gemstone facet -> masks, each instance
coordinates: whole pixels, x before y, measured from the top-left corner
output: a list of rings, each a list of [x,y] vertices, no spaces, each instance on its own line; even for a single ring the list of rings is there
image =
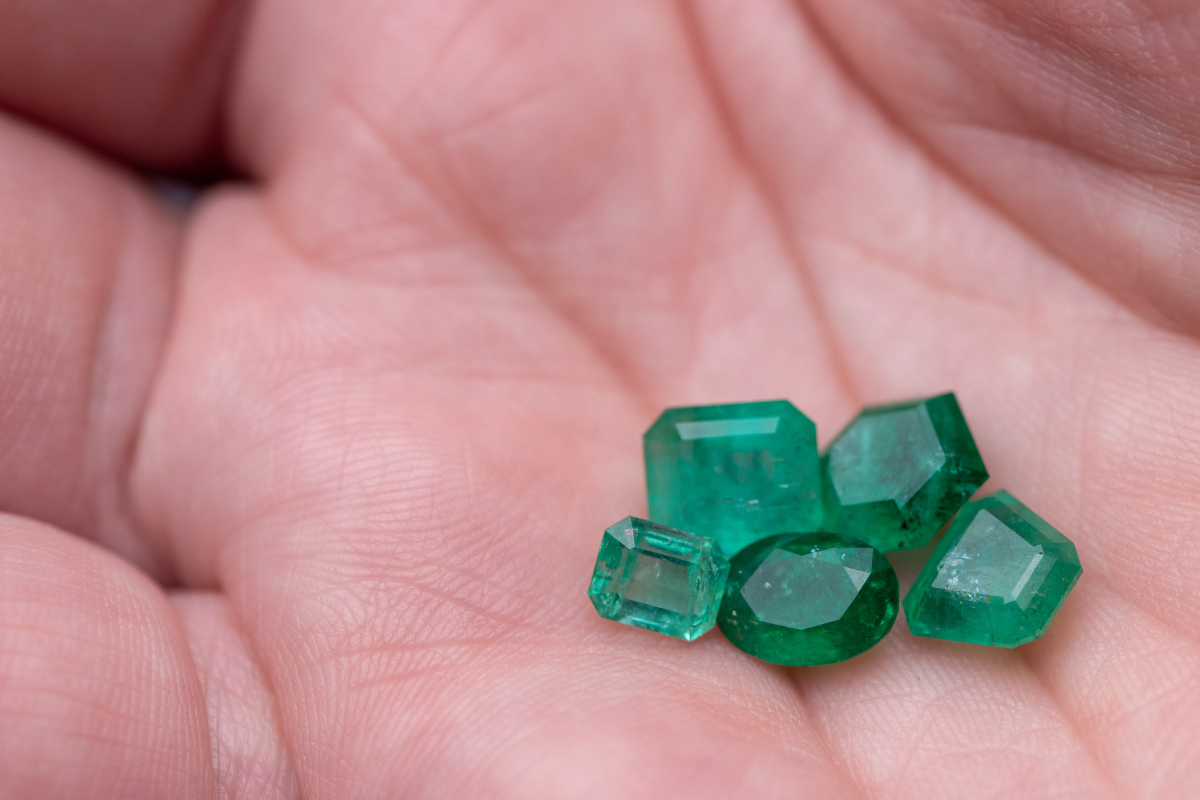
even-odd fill
[[[733,557],[718,620],[719,629],[740,649],[765,661],[790,666],[832,664],[859,654],[878,643],[893,625],[899,605],[897,576],[881,552],[858,540],[832,533],[778,534],[750,545]]]
[[[821,459],[823,481],[824,529],[859,538],[886,552],[924,546],[985,481],[988,474],[953,393],[924,400],[867,408],[838,435]]]
[[[644,436],[644,448],[650,519],[717,539],[725,553],[732,554],[760,538],[786,530],[815,530],[820,526],[821,514],[819,462],[814,424],[787,400],[666,409]]]
[[[1014,648],[1042,636],[1082,572],[1074,544],[1004,490],[965,506],[949,527],[903,601],[909,628],[913,635]]]
[[[601,617],[691,641],[713,628],[730,564],[712,539],[633,517],[628,517],[605,530],[588,594]]]

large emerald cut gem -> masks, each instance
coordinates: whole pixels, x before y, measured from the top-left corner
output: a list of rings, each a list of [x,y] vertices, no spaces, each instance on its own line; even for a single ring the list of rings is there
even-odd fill
[[[732,554],[751,542],[783,530],[817,530],[821,520],[819,463],[814,424],[787,400],[666,409],[643,437],[650,519],[717,539],[725,553]]]
[[[719,546],[711,539],[629,516],[605,530],[588,594],[601,617],[691,641],[704,634],[714,625],[729,566]]]
[[[863,540],[886,552],[924,546],[989,477],[953,393],[924,400],[864,409],[837,437],[822,458],[825,530],[840,532]]]
[[[1082,572],[1074,544],[1004,490],[967,505],[953,521],[903,601],[910,630],[914,635],[1013,648],[1042,636]]]
[[[899,604],[897,575],[882,553],[863,542],[834,533],[780,534],[754,543],[733,557],[717,624],[728,639],[745,652],[772,663],[792,666],[832,664],[859,654],[874,646],[892,628]]]

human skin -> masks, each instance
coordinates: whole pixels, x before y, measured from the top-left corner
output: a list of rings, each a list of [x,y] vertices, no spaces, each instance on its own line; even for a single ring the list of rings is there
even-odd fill
[[[115,0],[70,4],[17,0],[0,11],[0,448],[0,798],[731,798],[1190,798],[1200,778],[1200,303],[1200,50],[1196,3],[1031,0],[575,1]],[[956,391],[993,478],[1075,541],[1085,572],[1045,638],[1012,651],[910,637],[902,618],[878,648],[839,666],[787,670],[750,659],[714,633],[688,644],[598,619],[585,594],[602,529],[645,505],[639,437],[663,406],[787,397],[814,419],[826,443],[862,404]],[[243,178],[212,186],[184,210],[166,206],[136,170],[194,172],[222,162]],[[919,553],[893,556],[905,587],[921,564]]]

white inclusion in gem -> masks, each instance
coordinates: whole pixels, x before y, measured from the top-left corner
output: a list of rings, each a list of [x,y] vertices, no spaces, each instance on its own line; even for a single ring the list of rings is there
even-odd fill
[[[987,596],[999,598],[1004,604],[1016,602],[1022,609],[1026,608],[1045,576],[1046,569],[1039,570],[1045,555],[1042,546],[1029,543],[988,511],[979,512],[954,546],[939,563],[937,576],[931,583],[931,588],[944,590],[978,602]]]
[[[622,545],[628,549],[633,549],[635,546],[635,532],[633,528],[627,526],[622,529],[610,532]]]

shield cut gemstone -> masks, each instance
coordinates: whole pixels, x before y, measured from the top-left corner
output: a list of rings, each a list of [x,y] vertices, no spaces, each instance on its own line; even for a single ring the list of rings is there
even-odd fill
[[[834,533],[780,534],[752,544],[733,557],[718,620],[719,629],[740,649],[767,662],[791,666],[832,664],[864,652],[880,641],[893,625],[899,605],[897,576],[884,555],[864,542]]]
[[[833,441],[822,458],[824,529],[857,537],[886,552],[924,546],[987,479],[988,474],[953,393],[923,400],[864,409]]]
[[[730,564],[712,539],[629,516],[605,530],[588,594],[601,617],[690,641],[713,628]]]
[[[666,409],[643,437],[650,519],[717,539],[724,552],[730,555],[762,537],[788,530],[814,530],[820,527],[821,516],[819,463],[814,424],[787,400]]]
[[[1082,572],[1075,547],[1071,541],[1004,490],[965,506],[949,527],[903,601],[909,628],[913,635],[1004,647],[1016,647],[1042,636]]]

